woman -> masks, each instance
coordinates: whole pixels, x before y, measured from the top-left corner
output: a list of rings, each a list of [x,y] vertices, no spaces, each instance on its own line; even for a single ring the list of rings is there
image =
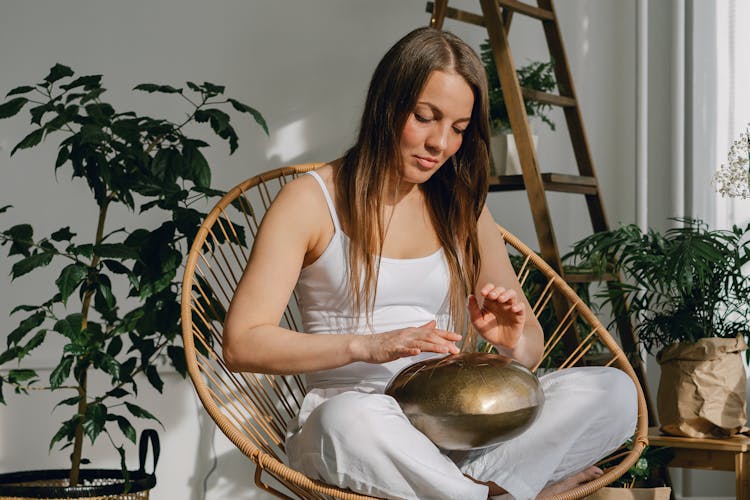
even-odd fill
[[[402,368],[422,359],[459,352],[456,345],[469,320],[477,332],[501,352],[530,367],[540,359],[544,338],[511,266],[502,238],[484,203],[487,191],[489,123],[486,83],[482,64],[474,51],[454,35],[424,27],[408,34],[392,47],[374,71],[356,144],[341,158],[284,186],[264,218],[246,269],[235,294],[225,324],[224,357],[231,370],[273,373],[304,373],[308,390],[299,415],[289,426],[286,448],[291,466],[312,477],[370,495],[392,498],[485,498],[506,492],[519,499],[555,493],[602,474],[593,464],[633,434],[636,418],[636,396],[631,380],[616,369],[597,368],[565,370],[542,378],[546,402],[539,418],[522,436],[492,448],[446,455],[408,422],[395,401],[382,393],[389,379]],[[304,334],[277,326],[295,286],[299,298]]]

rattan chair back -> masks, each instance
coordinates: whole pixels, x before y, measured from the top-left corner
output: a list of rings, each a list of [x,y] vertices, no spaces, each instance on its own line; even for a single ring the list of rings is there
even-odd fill
[[[250,178],[229,191],[209,214],[200,229],[188,257],[183,281],[182,302],[182,326],[188,371],[203,405],[224,434],[248,457],[256,464],[255,481],[259,487],[280,497],[361,499],[371,498],[313,480],[285,465],[284,436],[287,422],[296,415],[305,393],[300,377],[230,372],[222,360],[222,324],[233,293],[241,276],[260,222],[275,196],[286,182],[321,165],[306,164],[276,169]],[[579,296],[539,256],[506,230],[500,228],[534,312],[546,328],[545,357],[537,368],[539,372],[589,364],[611,365],[620,368],[634,380],[638,389],[639,413],[638,427],[631,444],[609,460],[604,475],[554,498],[561,500],[583,497],[620,477],[639,457],[647,442],[647,423],[645,399],[632,367],[617,343]],[[282,325],[298,331],[299,321],[296,296],[293,296],[282,319]]]

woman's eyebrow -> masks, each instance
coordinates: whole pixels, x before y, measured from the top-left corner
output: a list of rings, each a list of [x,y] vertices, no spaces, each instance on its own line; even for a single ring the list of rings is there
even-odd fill
[[[445,114],[442,111],[439,107],[428,101],[420,101],[416,103],[419,105],[424,105],[430,108],[433,113],[441,117]],[[464,122],[468,122],[472,119],[470,117],[460,118],[454,121],[455,123]]]

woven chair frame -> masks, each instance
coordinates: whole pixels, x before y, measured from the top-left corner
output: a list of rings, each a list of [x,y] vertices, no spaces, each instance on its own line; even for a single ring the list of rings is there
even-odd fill
[[[281,498],[323,499],[327,498],[354,499],[372,498],[314,480],[285,465],[284,439],[287,422],[294,417],[301,404],[305,392],[301,377],[230,372],[223,362],[221,348],[223,317],[248,258],[251,246],[262,217],[278,191],[286,182],[322,165],[318,163],[282,167],[250,178],[233,188],[216,205],[202,224],[189,254],[184,274],[181,305],[183,337],[188,371],[204,407],[222,431],[256,466],[254,479],[257,486]],[[604,475],[552,498],[556,500],[568,500],[584,497],[617,479],[634,464],[647,444],[647,416],[644,395],[631,364],[616,341],[574,290],[536,253],[504,228],[498,227],[519,266],[517,272],[524,289],[533,288],[533,296],[527,293],[534,314],[539,317],[553,310],[553,303],[568,305],[565,313],[556,315],[555,327],[545,332],[544,358],[537,368],[539,372],[589,364],[613,366],[623,370],[635,383],[638,396],[638,425],[630,444],[608,458]],[[282,319],[282,325],[297,331],[299,323],[297,297],[293,295]],[[564,349],[562,339],[572,334],[578,339],[576,349]]]

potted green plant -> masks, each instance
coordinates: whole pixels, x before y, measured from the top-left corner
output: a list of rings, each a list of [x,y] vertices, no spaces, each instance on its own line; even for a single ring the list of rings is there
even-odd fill
[[[229,143],[230,155],[238,148],[238,138],[225,108],[249,114],[268,133],[266,123],[258,111],[236,100],[224,97],[224,86],[188,82],[185,89],[166,85],[140,84],[134,90],[171,95],[186,102],[187,114],[180,122],[115,110],[103,97],[101,75],[76,76],[70,68],[57,63],[41,83],[11,89],[0,109],[0,119],[10,118],[28,107],[33,130],[16,145],[11,154],[36,146],[53,135],[61,136],[53,174],[66,170],[87,183],[92,193],[92,239],[82,241],[70,227],[63,227],[47,235],[36,235],[31,224],[18,224],[0,232],[0,244],[8,246],[8,255],[15,260],[11,272],[13,280],[57,262],[59,269],[49,275],[56,291],[52,297],[40,299],[39,303],[18,305],[11,313],[24,315],[17,327],[7,335],[7,349],[0,353],[0,365],[8,371],[0,373],[0,402],[4,402],[2,386],[10,386],[18,393],[40,388],[63,392],[58,406],[71,409],[51,439],[50,450],[59,445],[71,453],[71,464],[63,482],[67,489],[53,493],[66,498],[114,493],[111,484],[105,492],[82,484],[87,475],[80,467],[88,462],[83,449],[86,438],[92,443],[105,434],[119,455],[122,469],[117,482],[121,492],[133,487],[128,478],[124,443],[137,441],[132,418],[157,420],[153,414],[137,404],[137,376],[142,376],[161,393],[164,384],[157,370],[157,359],[166,358],[184,377],[185,365],[183,349],[177,340],[181,331],[178,270],[204,216],[197,201],[224,193],[211,187],[211,169],[201,150],[210,145],[185,134],[188,123],[207,123],[216,135]],[[42,381],[36,371],[22,366],[29,356],[52,336],[62,336],[65,345],[48,381]],[[132,227],[112,227],[108,216],[117,204],[133,213]],[[106,377],[110,381],[107,392],[92,394],[89,382],[92,376]],[[142,212],[157,212],[155,227],[142,227]],[[21,496],[18,491],[2,484],[0,495]],[[115,288],[127,288],[127,297],[118,297]],[[28,490],[29,495],[45,495],[41,492]]]
[[[590,500],[669,500],[672,489],[664,484],[664,470],[674,455],[671,448],[647,446],[635,464],[624,474],[608,486],[599,490],[589,497]],[[610,460],[607,459],[600,465],[605,468],[609,465]],[[632,442],[628,442],[628,447],[632,449]],[[619,454],[619,450],[615,454]]]
[[[521,173],[521,169],[500,82],[491,47],[487,40],[480,45],[480,55],[484,65],[487,77],[490,109],[490,117],[492,133],[490,146],[492,151],[493,175],[509,175]],[[533,62],[516,69],[520,87],[543,92],[552,92],[556,87],[553,62],[538,62]],[[548,104],[531,100],[525,100],[525,107],[528,118],[537,117],[554,131],[556,126],[547,114],[552,107]],[[538,140],[536,135],[533,136],[535,147]]]
[[[651,229],[645,232],[635,225],[625,225],[613,230],[593,234],[574,244],[572,253],[576,258],[588,263],[598,273],[624,274],[625,282],[613,282],[608,291],[598,296],[614,310],[615,315],[623,313],[624,304],[628,304],[639,342],[648,353],[655,354],[663,370],[656,400],[662,432],[697,437],[732,435],[743,428],[746,422],[745,399],[745,374],[741,353],[746,349],[747,325],[750,320],[750,278],[744,268],[750,260],[750,225],[729,230],[712,230],[698,218],[673,219],[678,225],[663,232]]]

